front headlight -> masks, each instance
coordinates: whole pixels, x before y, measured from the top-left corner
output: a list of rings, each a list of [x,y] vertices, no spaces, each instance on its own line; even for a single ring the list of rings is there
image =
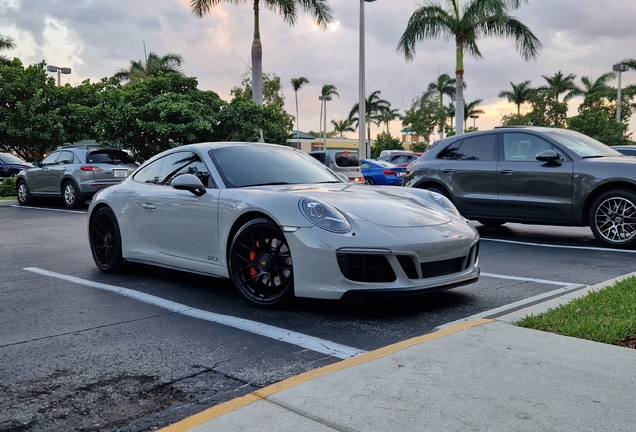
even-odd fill
[[[321,228],[336,233],[345,233],[351,230],[351,225],[344,215],[332,206],[321,201],[304,197],[299,202],[299,208],[302,214],[310,221]]]
[[[447,211],[461,218],[463,218],[457,209],[449,199],[442,195],[436,192],[428,191],[430,196],[433,200],[435,202],[441,207]]]

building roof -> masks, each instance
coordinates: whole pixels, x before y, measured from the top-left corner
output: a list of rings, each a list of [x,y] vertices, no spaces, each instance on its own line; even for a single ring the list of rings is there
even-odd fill
[[[289,139],[296,139],[297,137],[297,132],[298,134],[298,139],[305,140],[314,140],[317,138],[316,137],[307,133],[300,131],[294,131],[289,135]]]

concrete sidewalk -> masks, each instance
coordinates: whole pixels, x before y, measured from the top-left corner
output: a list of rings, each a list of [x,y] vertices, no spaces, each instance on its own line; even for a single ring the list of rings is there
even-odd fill
[[[169,431],[373,431],[621,431],[636,430],[634,417],[636,388],[636,350],[516,327],[511,322],[532,313],[538,314],[635,273],[594,286],[580,289],[525,308],[516,305],[510,314],[500,310],[495,318],[474,317],[431,333],[352,358],[291,378],[248,395],[216,406],[163,429]]]

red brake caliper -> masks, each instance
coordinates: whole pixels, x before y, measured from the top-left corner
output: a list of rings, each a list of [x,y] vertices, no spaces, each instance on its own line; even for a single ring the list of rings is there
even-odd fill
[[[249,260],[252,262],[256,262],[257,257],[255,251],[250,251],[249,256]],[[258,270],[256,267],[252,266],[251,268],[250,266],[250,276],[254,277],[258,274]],[[255,247],[259,248],[260,246],[260,240],[256,240],[255,243]]]

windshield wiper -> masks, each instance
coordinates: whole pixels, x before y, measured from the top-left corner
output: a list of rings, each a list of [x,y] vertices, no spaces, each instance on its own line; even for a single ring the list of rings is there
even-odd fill
[[[261,183],[242,185],[238,187],[244,187],[261,186],[280,185],[288,185],[293,183],[285,182],[270,182],[266,183]]]

